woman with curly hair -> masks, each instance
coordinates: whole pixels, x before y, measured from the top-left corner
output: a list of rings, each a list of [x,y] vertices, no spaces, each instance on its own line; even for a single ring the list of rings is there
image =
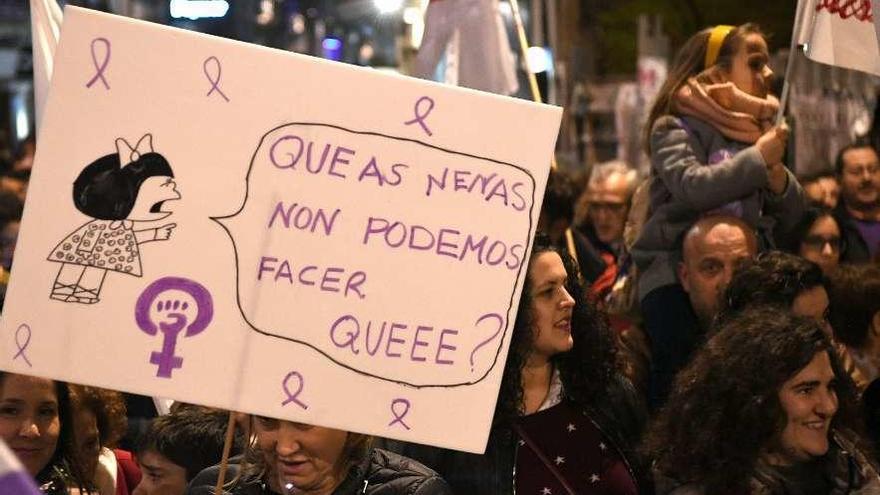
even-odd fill
[[[722,298],[718,321],[735,316],[748,307],[761,306],[773,306],[786,310],[790,310],[796,315],[812,317],[821,324],[826,325],[826,333],[831,337],[831,329],[828,325],[829,307],[828,281],[818,264],[798,256],[780,251],[766,251],[753,259],[745,261],[736,268]]]
[[[74,406],[75,444],[87,478],[92,481],[98,495],[129,495],[141,480],[141,473],[131,452],[117,449],[118,442],[126,432],[127,427],[126,406],[121,392],[94,387],[71,384],[70,389],[72,402]]]
[[[605,319],[588,301],[578,278],[577,268],[569,256],[556,250],[546,236],[538,235],[535,241],[519,305],[486,453],[482,455],[411,446],[404,447],[405,454],[418,459],[435,469],[449,482],[456,494],[582,494],[597,493],[620,494],[650,493],[650,485],[642,475],[634,451],[644,420],[643,409],[631,385],[616,373],[614,343]]]
[[[860,391],[864,390],[873,379],[856,361],[853,354],[842,341],[836,339],[831,325],[830,284],[819,265],[804,258],[780,251],[768,251],[738,266],[724,294],[719,321],[736,315],[746,308],[757,306],[773,306],[783,310],[789,310],[796,315],[814,318],[825,330],[845,370]]]
[[[722,322],[718,331],[677,378],[670,399],[652,425],[646,439],[645,450],[653,457],[658,493],[678,495],[705,494],[827,494],[876,493],[880,488],[880,475],[860,446],[854,386],[843,371],[829,339],[816,319],[798,316],[780,310],[759,307]]]

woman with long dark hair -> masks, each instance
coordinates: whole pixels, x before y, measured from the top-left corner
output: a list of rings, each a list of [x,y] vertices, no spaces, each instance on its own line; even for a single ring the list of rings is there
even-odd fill
[[[879,493],[880,476],[862,447],[854,386],[845,373],[821,324],[813,318],[797,316],[778,308],[757,307],[723,321],[717,332],[678,376],[666,406],[662,409],[646,436],[645,450],[654,460],[658,493],[680,495],[717,494],[776,494],[811,493],[834,494]]]
[[[578,278],[577,267],[569,256],[553,247],[548,237],[539,234],[535,241],[519,305],[486,453],[479,455],[413,446],[403,447],[405,453],[436,469],[451,485],[455,493],[470,494],[550,493],[555,494],[624,494],[651,493],[650,484],[643,475],[634,450],[639,438],[645,413],[631,385],[616,372],[614,343],[605,319],[588,300]]]

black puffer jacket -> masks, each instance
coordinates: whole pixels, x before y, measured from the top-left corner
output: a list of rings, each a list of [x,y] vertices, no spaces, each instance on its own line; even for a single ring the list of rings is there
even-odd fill
[[[357,494],[376,495],[452,495],[449,486],[435,472],[412,460],[393,453],[373,448],[369,456],[360,464],[352,468],[347,478],[332,494],[337,495],[353,495]],[[219,473],[219,466],[214,466],[203,471],[194,478],[187,489],[186,495],[214,495],[214,489]],[[223,492],[229,495],[276,495],[263,480],[257,479],[241,480]],[[227,480],[235,479],[239,472],[240,467],[239,460],[234,459],[229,464],[226,476]]]

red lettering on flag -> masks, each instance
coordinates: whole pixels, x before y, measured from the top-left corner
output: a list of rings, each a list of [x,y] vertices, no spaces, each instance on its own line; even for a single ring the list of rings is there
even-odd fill
[[[831,14],[836,14],[845,20],[851,18],[864,22],[873,22],[872,7],[871,0],[818,0],[816,11],[826,10]]]

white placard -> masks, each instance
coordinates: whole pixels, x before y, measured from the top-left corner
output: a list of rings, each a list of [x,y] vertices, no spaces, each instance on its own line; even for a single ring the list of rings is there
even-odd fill
[[[401,77],[68,6],[2,323],[2,369],[475,452],[484,449],[561,113],[558,108]]]

